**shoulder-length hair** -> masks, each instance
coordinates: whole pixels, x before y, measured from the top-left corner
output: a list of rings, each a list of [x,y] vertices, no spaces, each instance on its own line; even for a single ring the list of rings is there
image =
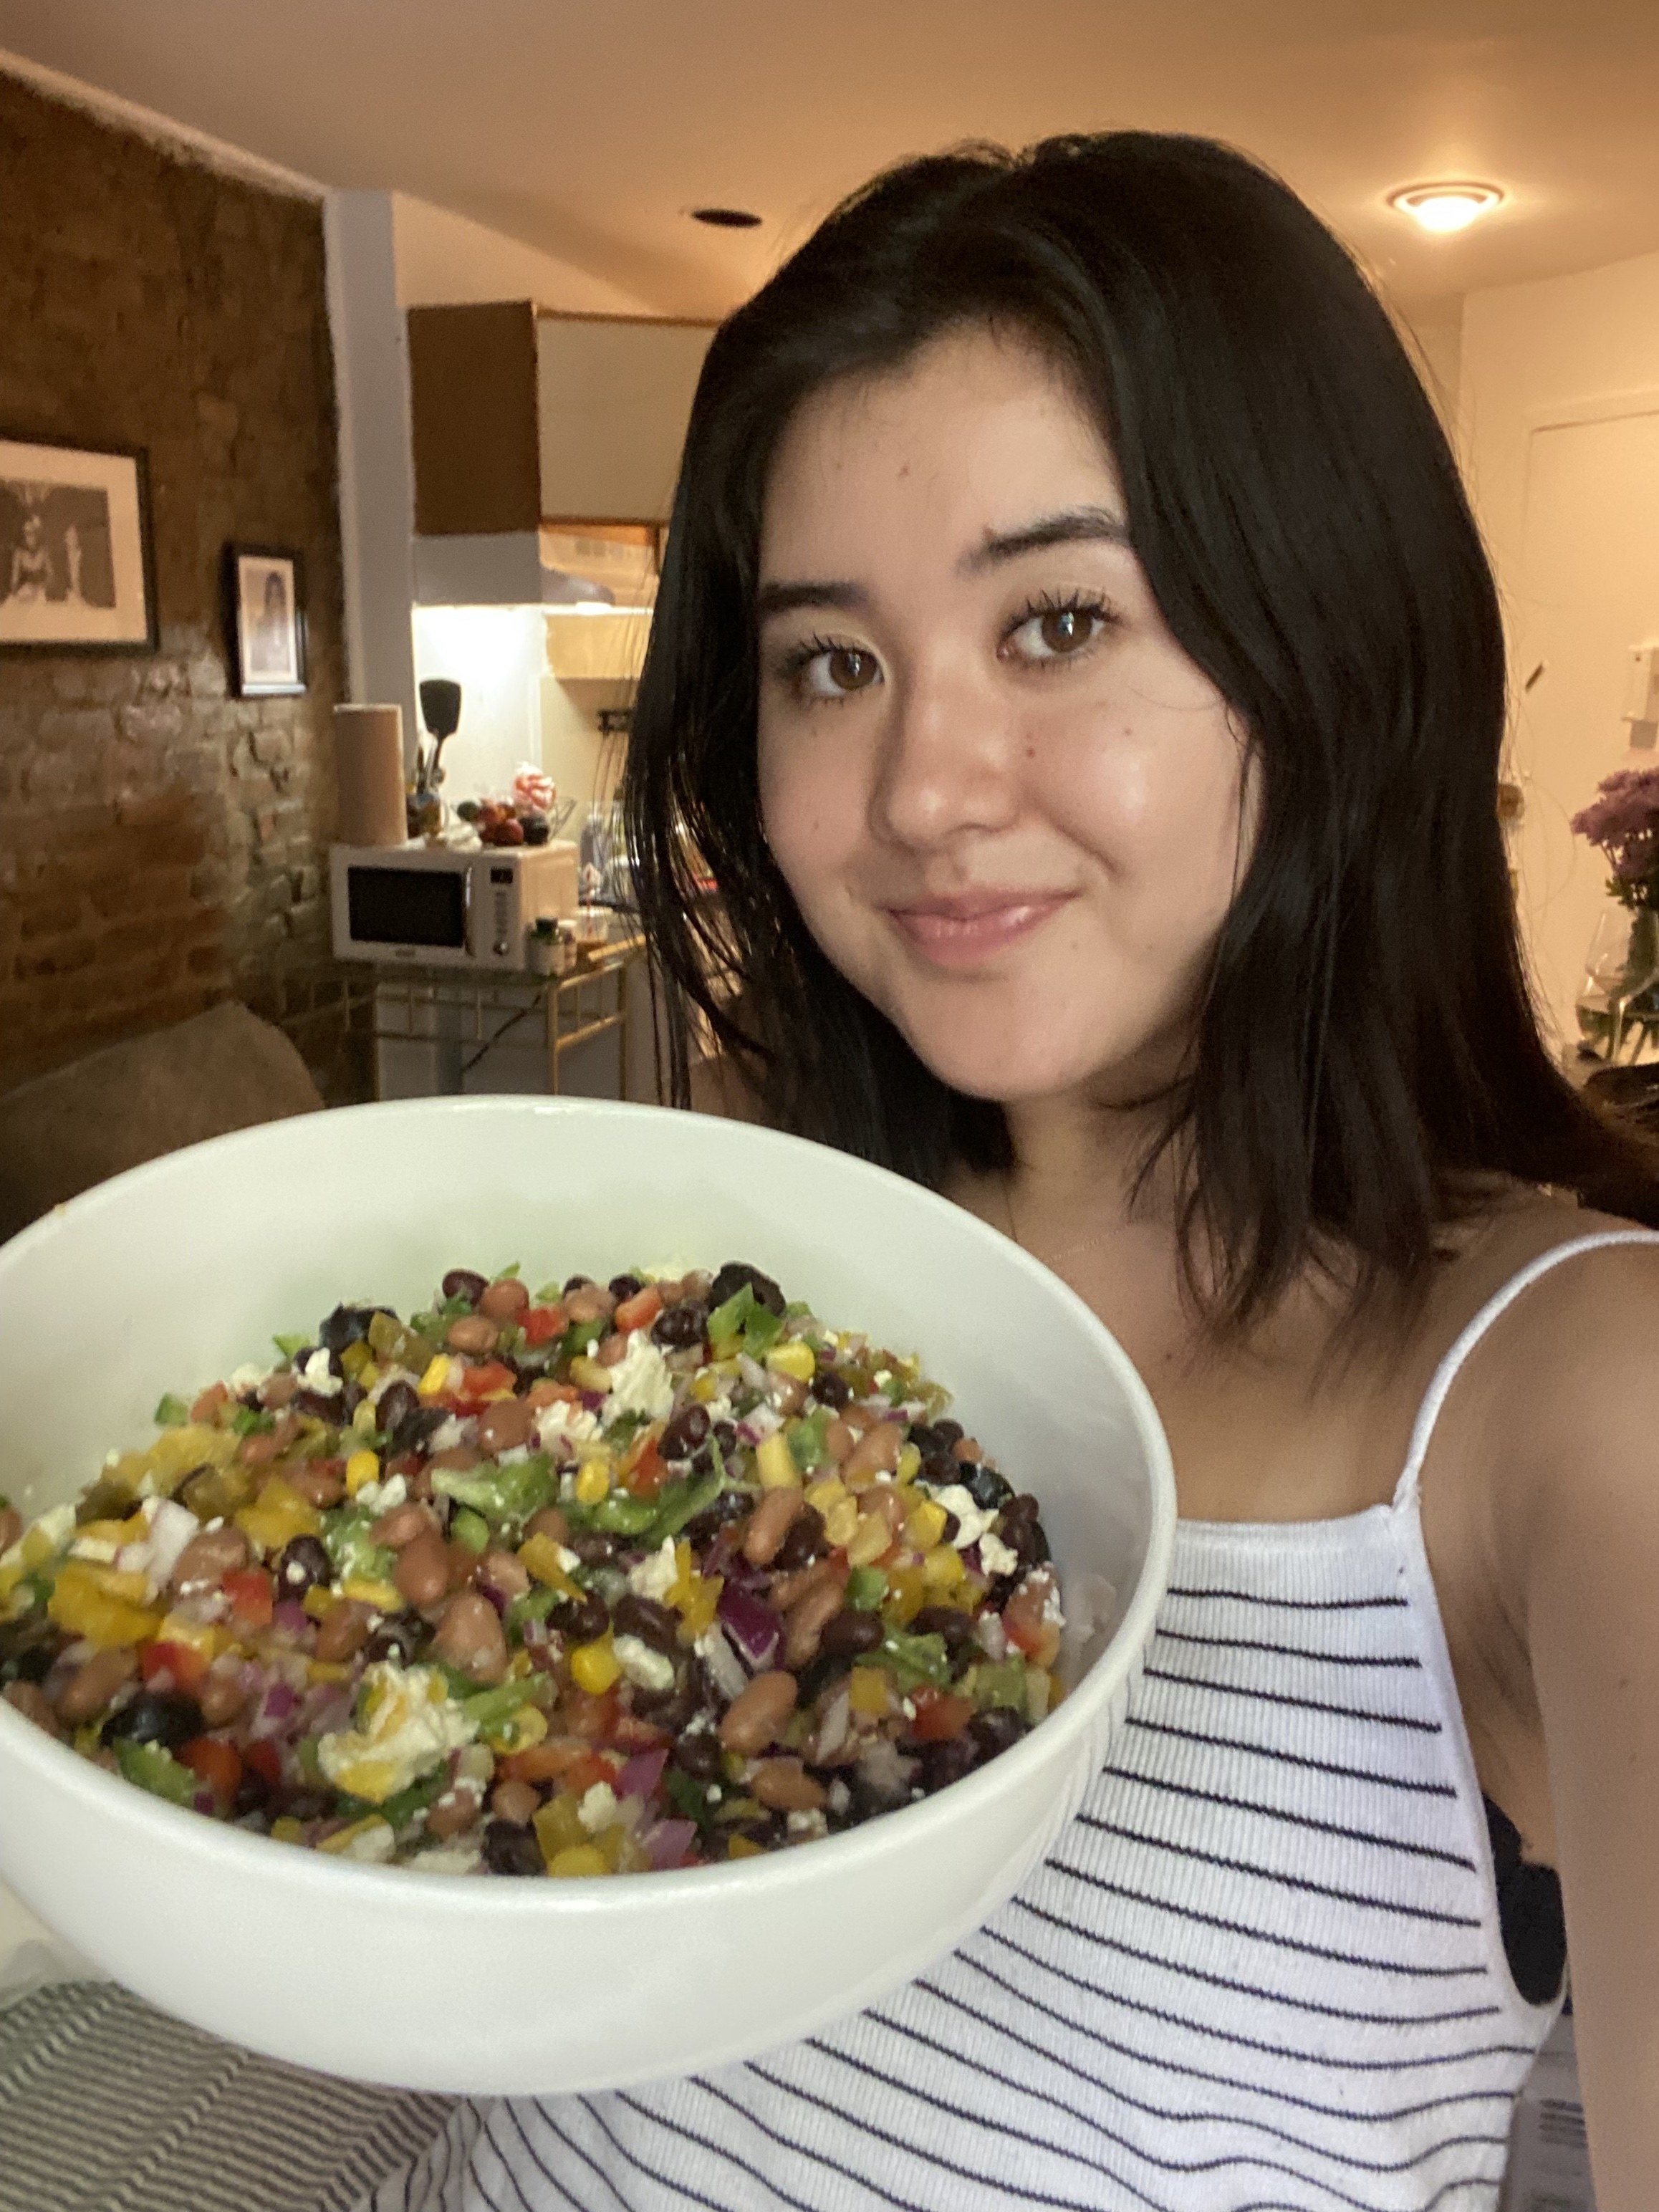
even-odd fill
[[[1048,140],[1019,155],[980,147],[903,164],[849,198],[714,337],[697,388],[633,728],[625,786],[635,884],[671,1005],[699,1007],[773,1120],[936,1185],[957,1165],[995,1169],[1011,1158],[1001,1109],[949,1090],[827,959],[805,927],[762,835],[757,775],[757,556],[769,466],[795,410],[832,380],[883,373],[951,328],[983,323],[1030,336],[1070,374],[1117,463],[1134,549],[1171,634],[1238,715],[1260,779],[1257,841],[1215,947],[1188,1066],[1151,1152],[1177,1163],[1187,1279],[1219,1328],[1261,1316],[1312,1256],[1336,1267],[1358,1298],[1425,1280],[1439,1228],[1499,1176],[1583,1189],[1632,1175],[1634,1144],[1595,1115],[1553,1066],[1540,1040],[1523,975],[1496,798],[1505,711],[1504,654],[1495,588],[1445,434],[1390,319],[1344,249],[1287,187],[1239,153],[1201,138],[1122,132]],[[671,1023],[673,1096],[687,1097],[684,1025]],[[704,864],[720,888],[719,922],[698,894]]]

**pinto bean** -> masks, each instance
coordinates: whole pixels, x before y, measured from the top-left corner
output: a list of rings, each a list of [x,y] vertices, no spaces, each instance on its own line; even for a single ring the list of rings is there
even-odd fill
[[[829,1583],[840,1591],[845,1588],[846,1569],[831,1554],[826,1554],[809,1565],[791,1573],[774,1577],[768,1600],[776,1610],[786,1613],[799,1605],[806,1594]]]
[[[782,1757],[762,1760],[748,1781],[749,1791],[763,1804],[778,1812],[820,1810],[825,1802],[825,1790],[814,1777],[808,1773],[798,1758]]]
[[[496,1324],[483,1315],[475,1313],[460,1316],[450,1322],[445,1340],[451,1349],[473,1356],[487,1354],[495,1350],[499,1334]]]
[[[526,1286],[516,1278],[506,1277],[491,1283],[485,1288],[477,1301],[477,1310],[492,1320],[499,1322],[511,1321],[530,1304],[530,1294]]]
[[[451,1599],[434,1635],[434,1650],[439,1657],[485,1685],[497,1684],[505,1678],[509,1657],[500,1619],[487,1598],[476,1591],[465,1589]]]
[[[784,1486],[768,1492],[750,1516],[741,1547],[745,1559],[755,1567],[769,1566],[781,1548],[788,1529],[805,1505],[803,1492],[793,1486]]]
[[[135,1648],[124,1645],[98,1650],[80,1667],[57,1698],[56,1709],[58,1718],[71,1728],[91,1720],[104,1710],[118,1690],[138,1671]]]
[[[238,1458],[242,1464],[250,1467],[267,1465],[276,1458],[282,1449],[274,1432],[256,1432],[243,1437],[238,1449]]]
[[[429,1466],[432,1470],[466,1473],[474,1470],[481,1462],[483,1455],[476,1446],[469,1443],[448,1447],[431,1457]]]
[[[337,1462],[294,1462],[283,1469],[284,1479],[301,1497],[317,1510],[326,1510],[338,1504],[344,1496],[343,1469]]]
[[[265,1410],[279,1410],[288,1405],[299,1389],[298,1378],[289,1371],[273,1373],[259,1386],[258,1395],[260,1405]]]
[[[897,1424],[883,1420],[869,1429],[854,1447],[839,1470],[842,1480],[851,1486],[872,1479],[879,1473],[892,1473],[896,1468],[904,1433]]]
[[[426,1816],[427,1832],[441,1840],[452,1838],[475,1825],[482,1805],[482,1791],[469,1784],[456,1784],[441,1795],[428,1809]]]
[[[609,1318],[615,1309],[616,1300],[608,1290],[596,1284],[589,1283],[580,1285],[568,1293],[562,1301],[570,1322],[575,1323]]]
[[[408,1603],[417,1607],[433,1604],[443,1596],[450,1583],[449,1547],[444,1537],[422,1513],[427,1524],[401,1547],[392,1571],[392,1581]]]
[[[204,1530],[188,1541],[177,1559],[171,1579],[171,1587],[176,1595],[187,1595],[218,1588],[226,1575],[245,1566],[249,1555],[248,1540],[239,1528],[228,1525],[216,1530]]]
[[[370,1539],[374,1544],[394,1549],[402,1549],[421,1534],[434,1528],[432,1516],[415,1502],[405,1502],[381,1516],[370,1528]]]
[[[502,1547],[495,1547],[484,1552],[479,1561],[478,1579],[505,1597],[509,1599],[525,1595],[530,1588],[530,1575],[516,1554]]]
[[[842,1609],[842,1590],[835,1581],[826,1580],[805,1593],[786,1617],[785,1665],[792,1670],[799,1670],[817,1656],[823,1631]]]
[[[606,1367],[613,1367],[620,1364],[627,1353],[627,1339],[622,1334],[613,1331],[605,1336],[599,1344],[596,1356],[600,1364]]]
[[[545,1535],[562,1547],[568,1547],[570,1534],[568,1519],[558,1507],[549,1506],[539,1510],[532,1518],[526,1528],[526,1536]]]
[[[19,1540],[24,1525],[22,1516],[15,1508],[4,1506],[0,1508],[0,1554],[9,1550]]]
[[[536,1416],[535,1410],[526,1399],[514,1396],[495,1401],[485,1407],[479,1418],[478,1442],[485,1454],[497,1454],[529,1443]]]
[[[240,1677],[240,1665],[234,1663],[213,1666],[203,1679],[197,1693],[205,1727],[211,1729],[227,1726],[240,1714],[246,1702]]]
[[[757,1755],[775,1740],[794,1709],[799,1689],[793,1675],[782,1670],[774,1670],[755,1676],[727,1709],[720,1724],[719,1734],[724,1747],[745,1757]]]
[[[337,1664],[355,1656],[368,1638],[372,1609],[358,1601],[347,1600],[333,1605],[319,1626],[314,1650],[317,1660]]]
[[[778,1411],[786,1417],[793,1417],[799,1413],[805,1401],[808,1387],[798,1378],[782,1375],[775,1375],[769,1384],[769,1395]]]
[[[541,1802],[539,1793],[528,1783],[515,1779],[499,1783],[491,1794],[490,1808],[494,1817],[523,1826],[527,1826],[538,1808]]]
[[[837,1415],[826,1424],[823,1434],[824,1450],[828,1458],[837,1466],[846,1460],[858,1441],[858,1433]]]
[[[52,1707],[37,1683],[19,1680],[6,1684],[0,1696],[16,1711],[55,1738],[62,1734]]]

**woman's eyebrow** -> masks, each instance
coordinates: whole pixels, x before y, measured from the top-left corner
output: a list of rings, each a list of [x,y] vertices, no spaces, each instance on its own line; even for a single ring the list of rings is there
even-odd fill
[[[848,580],[769,581],[758,588],[756,598],[756,616],[760,620],[805,607],[825,607],[849,612],[866,611],[870,597],[861,586]]]
[[[963,574],[977,573],[1031,551],[1056,545],[1083,542],[1100,542],[1128,548],[1132,542],[1126,520],[1103,507],[1082,507],[1042,518],[1017,530],[1000,532],[988,531],[981,544],[963,557],[957,566]]]

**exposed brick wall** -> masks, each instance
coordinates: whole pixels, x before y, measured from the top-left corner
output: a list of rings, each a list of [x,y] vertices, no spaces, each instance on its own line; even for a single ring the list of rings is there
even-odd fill
[[[333,1020],[340,980],[328,958],[324,859],[333,803],[331,708],[343,693],[334,403],[319,208],[220,174],[0,76],[0,431],[148,448],[161,642],[158,654],[0,654],[0,1089],[101,1043],[180,1019],[229,994],[289,1026],[334,1097],[353,1088]],[[305,562],[310,690],[304,697],[242,702],[229,696],[219,586],[222,550],[230,539],[298,548]]]

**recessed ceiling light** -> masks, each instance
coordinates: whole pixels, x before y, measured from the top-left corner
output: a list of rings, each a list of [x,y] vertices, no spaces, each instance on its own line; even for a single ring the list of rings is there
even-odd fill
[[[1423,229],[1439,235],[1462,231],[1502,203],[1504,196],[1500,188],[1486,184],[1467,181],[1445,181],[1420,184],[1399,190],[1389,195],[1389,205],[1414,220]]]
[[[745,229],[759,227],[763,220],[761,216],[750,210],[720,206],[694,208],[689,211],[693,220],[711,227],[732,229]]]

